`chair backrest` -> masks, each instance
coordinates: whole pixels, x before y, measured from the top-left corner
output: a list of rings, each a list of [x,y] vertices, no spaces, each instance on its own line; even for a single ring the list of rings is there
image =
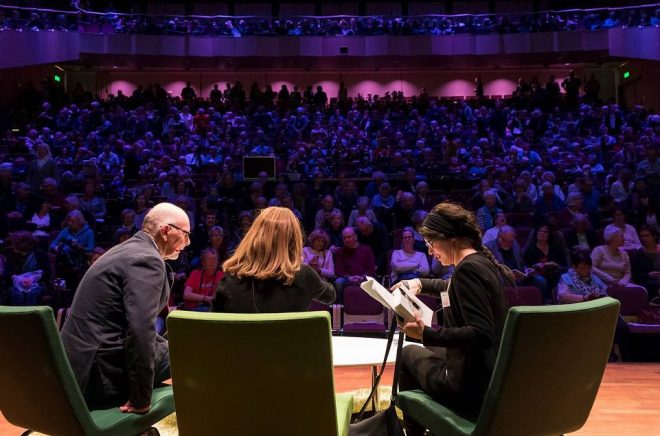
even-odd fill
[[[555,306],[528,306],[511,308],[506,319],[503,336],[493,375],[474,434],[483,435],[522,435],[561,434],[576,431],[586,422],[597,393],[611,349],[619,308],[619,301],[606,297],[588,302]]]
[[[275,314],[234,314],[175,311],[167,318],[172,376],[179,432],[182,436],[189,435],[214,434],[222,427],[223,434],[237,434],[338,435],[335,401],[329,313],[322,312],[281,313]]]
[[[508,307],[521,306],[534,306],[543,305],[543,297],[540,290],[536,287],[532,286],[521,286],[517,287],[504,287],[505,300],[508,306]]]
[[[353,285],[349,285],[344,288],[343,298],[344,306],[344,313],[351,315],[378,315],[383,313],[384,309],[383,305],[368,294],[363,289],[358,286]]]
[[[0,306],[0,379],[0,409],[7,420],[14,425],[53,435],[82,435],[93,426],[90,414],[77,384],[63,348],[52,310],[48,306],[24,307]]]
[[[640,286],[610,286],[606,291],[608,295],[618,300],[622,304],[620,309],[622,317],[636,317],[642,309],[648,308],[648,295],[646,289]]]

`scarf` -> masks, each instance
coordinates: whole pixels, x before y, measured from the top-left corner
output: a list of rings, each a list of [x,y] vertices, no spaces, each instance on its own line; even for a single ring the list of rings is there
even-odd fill
[[[592,280],[591,276],[586,279],[582,278],[576,271],[574,268],[569,268],[568,275],[572,282],[571,286],[574,288],[576,294],[583,295],[587,295],[591,293],[601,293],[600,287]]]

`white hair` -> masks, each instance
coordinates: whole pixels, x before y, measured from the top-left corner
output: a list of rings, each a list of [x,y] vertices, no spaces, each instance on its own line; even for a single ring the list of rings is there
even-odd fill
[[[148,212],[143,221],[142,230],[146,233],[152,236],[156,235],[161,227],[168,224],[173,223],[184,218],[188,220],[187,215],[183,209],[171,203],[164,202],[156,205]]]
[[[611,239],[611,238],[617,234],[622,234],[622,233],[621,229],[620,229],[615,226],[607,226],[604,230],[603,237],[604,241],[608,244]]]

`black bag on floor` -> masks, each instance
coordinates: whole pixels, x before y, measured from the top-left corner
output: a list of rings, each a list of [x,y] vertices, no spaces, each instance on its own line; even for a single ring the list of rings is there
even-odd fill
[[[394,404],[393,402],[385,411],[382,411],[369,418],[349,426],[349,436],[404,436],[403,424],[398,418]]]

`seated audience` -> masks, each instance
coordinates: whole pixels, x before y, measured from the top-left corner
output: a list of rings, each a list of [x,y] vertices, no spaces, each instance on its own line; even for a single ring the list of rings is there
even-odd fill
[[[554,188],[552,184],[548,182],[543,182],[541,186],[542,195],[540,195],[534,205],[537,218],[537,222],[545,220],[548,213],[553,212],[557,212],[561,210],[565,207],[565,203],[554,193]]]
[[[371,207],[374,209],[380,208],[389,209],[393,208],[395,203],[395,197],[391,194],[392,190],[390,184],[386,182],[382,182],[378,188],[378,193],[375,194],[371,200]]]
[[[95,245],[94,233],[85,221],[82,213],[76,209],[67,214],[68,225],[63,229],[60,232],[50,245],[50,250],[56,255],[56,266],[55,271],[60,277],[64,278],[71,289],[75,289],[86,269],[87,261],[87,257],[93,249]]]
[[[6,247],[0,257],[0,275],[3,279],[0,294],[0,304],[23,305],[32,305],[41,304],[47,290],[47,285],[50,278],[50,268],[48,256],[43,250],[39,249],[37,239],[29,232],[22,230],[11,233],[6,243]]]
[[[46,232],[50,231],[51,227],[51,221],[50,212],[51,206],[48,201],[43,200],[38,208],[34,213],[29,221],[31,223],[35,225],[36,229],[41,231]]]
[[[327,195],[322,198],[321,204],[321,208],[317,211],[315,219],[315,229],[321,228],[328,220],[328,218],[333,212],[337,212],[341,214],[340,210],[334,207],[334,199],[331,195]]]
[[[570,250],[577,248],[590,251],[598,245],[599,245],[598,236],[594,230],[590,226],[590,221],[587,215],[583,214],[576,214],[573,218],[570,229],[564,234],[564,236],[566,247]]]
[[[606,232],[609,229],[618,229],[621,233],[624,239],[624,242],[622,248],[625,250],[629,250],[638,249],[641,245],[639,237],[635,228],[631,225],[626,223],[625,214],[620,210],[616,210],[613,214],[613,222],[604,228]]]
[[[426,254],[415,250],[414,245],[414,236],[412,228],[405,228],[402,233],[402,243],[401,248],[392,252],[390,263],[391,271],[390,279],[392,284],[394,284],[401,280],[410,280],[415,278],[426,277],[429,275],[429,266]]]
[[[494,226],[496,217],[498,213],[503,212],[497,205],[497,193],[493,190],[489,190],[483,193],[484,205],[477,210],[476,215],[477,222],[482,232],[485,232]]]
[[[569,263],[568,252],[563,238],[548,225],[541,225],[533,231],[527,244],[523,251],[523,257],[526,263],[545,275],[547,280],[548,275],[558,272],[559,268],[567,268]]]
[[[585,301],[603,297],[607,295],[606,291],[607,285],[596,275],[592,273],[592,259],[590,253],[586,250],[578,249],[573,252],[571,266],[566,274],[562,275],[557,287],[557,300],[559,304],[573,303]]]
[[[208,230],[208,236],[206,248],[213,248],[218,256],[218,261],[220,265],[225,260],[227,253],[227,243],[224,230],[221,226],[215,225]]]
[[[544,276],[534,273],[533,269],[524,261],[521,248],[516,239],[516,234],[514,228],[505,224],[500,230],[496,239],[484,244],[491,252],[496,260],[501,264],[505,265],[513,271],[516,280],[516,284],[522,286],[533,286],[538,288],[544,297],[544,301],[551,301],[551,297],[547,282]]]
[[[253,214],[249,211],[242,211],[238,216],[238,225],[232,233],[231,238],[228,245],[227,253],[233,253],[247,233],[252,225],[254,218]]]
[[[660,287],[660,246],[657,242],[657,234],[653,229],[645,225],[640,227],[639,234],[642,246],[638,249],[634,251],[630,257],[632,280],[634,283],[646,288],[650,300],[658,295],[658,290]]]
[[[223,263],[224,276],[219,283],[212,304],[212,312],[253,313],[292,312],[309,310],[312,299],[328,305],[336,300],[336,292],[332,285],[322,280],[312,267],[302,263],[303,239],[300,223],[289,209],[278,207],[268,207],[260,213],[231,257]]]
[[[582,194],[578,192],[570,192],[566,198],[566,207],[562,209],[556,214],[557,221],[556,225],[560,228],[568,227],[571,223],[576,215],[586,213],[583,208],[583,201]]]
[[[136,228],[140,229],[142,228],[142,224],[146,215],[150,209],[147,197],[144,193],[138,193],[135,197],[134,202],[133,209],[135,213],[135,224]]]
[[[392,222],[390,228],[400,228],[410,226],[412,226],[412,217],[416,210],[415,207],[415,197],[413,193],[400,191],[397,195],[397,200],[391,211]]]
[[[624,241],[622,231],[617,227],[608,227],[604,232],[605,245],[601,245],[595,248],[591,255],[593,263],[593,271],[607,286],[626,286],[630,285],[631,275],[631,266],[629,257],[626,251],[622,249]]]
[[[131,237],[139,230],[136,225],[136,215],[134,210],[128,208],[121,211],[120,217],[121,228],[125,229],[129,234]]]
[[[303,263],[308,265],[314,269],[324,281],[332,282],[335,276],[333,256],[330,250],[330,239],[327,233],[321,229],[316,229],[308,236],[309,246],[303,247]]]
[[[107,217],[107,210],[105,202],[97,193],[97,187],[95,181],[87,181],[84,186],[84,191],[83,195],[80,199],[80,204],[81,210],[97,221],[104,221]]]
[[[218,253],[212,248],[205,248],[201,254],[201,268],[193,270],[186,281],[183,296],[184,304],[183,308],[189,310],[198,310],[207,311],[213,298],[219,282],[223,278],[223,273],[219,266],[219,260]]]
[[[347,225],[355,228],[357,218],[361,217],[365,217],[371,221],[378,221],[374,212],[370,207],[369,197],[362,196],[357,199],[357,208],[351,211],[348,220]]]
[[[330,239],[330,246],[332,250],[337,249],[343,245],[342,238],[342,232],[345,227],[343,215],[337,210],[330,213],[327,218],[326,222],[322,228],[328,235]]]
[[[576,249],[571,256],[571,267],[568,272],[562,275],[557,287],[557,302],[560,304],[566,304],[583,302],[607,296],[607,286],[593,271],[592,258],[588,250]],[[619,316],[615,333],[614,342],[617,346],[623,360],[628,360],[630,355],[629,333],[629,329],[625,321]]]
[[[387,266],[387,255],[391,246],[389,235],[385,226],[377,222],[373,222],[365,217],[359,217],[356,222],[356,226],[359,243],[370,247],[375,257],[376,265],[378,274],[384,274]]]
[[[527,183],[522,179],[517,179],[514,185],[514,193],[506,199],[504,200],[503,209],[508,213],[530,213],[534,211],[534,201],[529,197]]]
[[[358,285],[365,280],[366,276],[374,276],[376,272],[376,267],[374,255],[370,247],[359,243],[355,230],[351,227],[346,227],[342,232],[343,246],[334,252],[335,273],[336,277],[334,284],[337,291],[337,303],[343,302],[343,289],[348,285]]]
[[[489,229],[483,233],[482,242],[485,246],[489,242],[496,239],[499,233],[501,228],[507,224],[505,212],[500,212],[495,216],[494,226]]]
[[[645,225],[649,226],[657,234],[660,230],[660,208],[653,196],[649,195],[648,192],[640,195],[637,209],[635,210],[636,226],[638,228],[642,228],[639,226]]]

